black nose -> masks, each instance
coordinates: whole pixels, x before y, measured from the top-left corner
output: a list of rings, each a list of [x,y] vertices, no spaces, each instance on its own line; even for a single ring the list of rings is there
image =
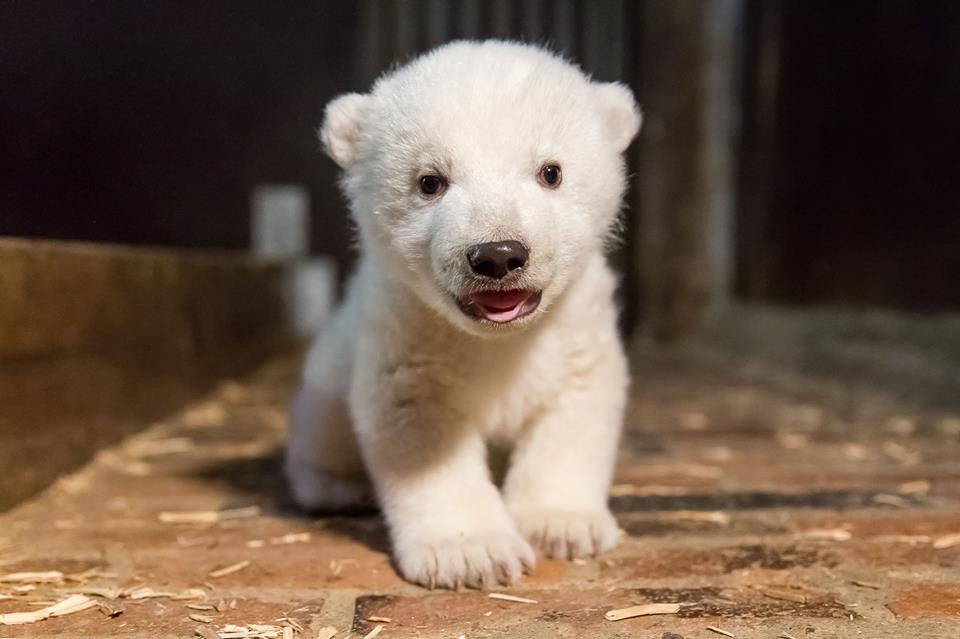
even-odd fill
[[[496,279],[502,279],[512,271],[522,268],[526,265],[529,255],[528,249],[518,241],[509,240],[507,241],[486,243],[475,245],[468,250],[467,257],[472,270],[475,274]]]

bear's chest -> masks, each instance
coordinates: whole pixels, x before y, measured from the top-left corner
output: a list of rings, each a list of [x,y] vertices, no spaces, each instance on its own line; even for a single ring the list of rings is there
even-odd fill
[[[500,444],[511,444],[524,427],[547,409],[565,389],[566,368],[563,364],[563,354],[553,345],[538,343],[525,349],[519,348],[511,352],[489,354],[487,365],[480,371],[474,371],[472,381],[463,387],[465,394],[464,403],[470,406],[469,418],[475,428],[489,441]]]

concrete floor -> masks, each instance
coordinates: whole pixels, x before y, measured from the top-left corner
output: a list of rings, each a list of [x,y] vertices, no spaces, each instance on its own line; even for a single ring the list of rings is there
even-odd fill
[[[686,639],[730,636],[808,639],[847,637],[957,639],[960,635],[960,536],[960,482],[960,416],[906,412],[861,390],[855,395],[821,387],[792,387],[744,377],[723,366],[692,365],[688,359],[649,352],[636,357],[636,384],[611,502],[626,533],[620,547],[596,559],[576,562],[541,561],[535,573],[506,591],[537,603],[494,600],[482,592],[431,592],[402,582],[391,567],[382,523],[375,514],[317,519],[298,514],[291,506],[279,474],[279,451],[284,429],[283,405],[298,371],[296,358],[276,359],[247,379],[223,383],[206,399],[99,454],[89,465],[0,516],[0,614],[37,609],[75,593],[85,593],[99,605],[81,612],[25,625],[0,625],[0,637],[133,637],[137,638],[212,637],[230,623],[247,629],[227,636],[280,636],[287,625],[294,636],[347,637],[362,637],[381,625],[380,638],[584,637]],[[682,604],[676,613],[607,622],[605,611],[650,602]],[[178,512],[239,509],[220,521],[178,521]],[[24,571],[60,571],[46,576],[11,578],[3,576]]]

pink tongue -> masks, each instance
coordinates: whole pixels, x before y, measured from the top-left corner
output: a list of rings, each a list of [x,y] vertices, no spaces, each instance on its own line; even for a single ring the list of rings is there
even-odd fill
[[[471,294],[470,299],[475,304],[486,319],[496,322],[506,322],[514,319],[522,313],[524,303],[531,295],[530,291],[520,290],[512,290],[508,291],[485,291]]]

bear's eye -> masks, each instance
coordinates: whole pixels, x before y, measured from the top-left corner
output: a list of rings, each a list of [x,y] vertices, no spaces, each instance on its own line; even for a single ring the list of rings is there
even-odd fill
[[[420,191],[424,196],[433,197],[440,195],[446,189],[446,182],[442,177],[434,175],[425,175],[419,178],[419,185]]]
[[[561,168],[555,164],[547,164],[542,167],[538,174],[538,182],[544,187],[550,189],[554,189],[558,187],[562,180],[562,175]]]

